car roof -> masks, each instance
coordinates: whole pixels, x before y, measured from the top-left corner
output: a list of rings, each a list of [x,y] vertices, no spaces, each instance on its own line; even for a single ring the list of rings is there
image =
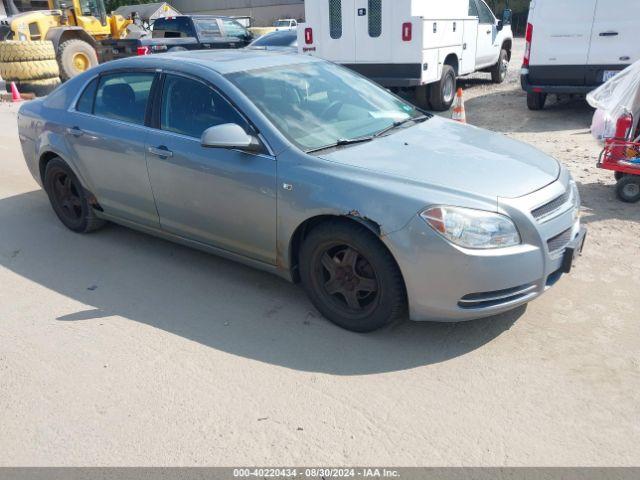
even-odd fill
[[[137,62],[149,59],[169,61],[176,60],[197,64],[208,68],[222,75],[243,71],[282,66],[323,62],[323,60],[314,57],[292,53],[244,49],[231,49],[229,50],[202,50],[136,57],[129,59],[132,67]]]

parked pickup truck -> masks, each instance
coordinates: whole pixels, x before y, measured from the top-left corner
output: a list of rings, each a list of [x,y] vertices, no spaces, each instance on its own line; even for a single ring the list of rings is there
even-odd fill
[[[247,46],[253,38],[250,32],[234,19],[228,17],[205,15],[196,15],[192,16],[177,16],[157,19],[154,23],[151,38],[106,40],[102,42],[99,54],[101,62],[139,55],[189,50],[231,48],[241,48]]]

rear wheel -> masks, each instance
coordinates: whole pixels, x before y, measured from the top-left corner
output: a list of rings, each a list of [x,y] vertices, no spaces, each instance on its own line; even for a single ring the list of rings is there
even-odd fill
[[[503,83],[505,80],[507,75],[509,63],[508,56],[508,52],[505,50],[501,50],[499,58],[497,64],[493,66],[491,70],[492,82],[498,84]]]
[[[105,222],[97,217],[93,209],[87,200],[86,193],[80,182],[73,172],[61,158],[53,158],[47,165],[44,178],[44,187],[54,211],[62,223],[72,231],[80,233],[87,233],[102,227]]]
[[[401,273],[395,261],[380,241],[365,227],[349,222],[337,220],[322,224],[311,231],[302,246],[299,258],[301,281],[312,303],[325,317],[342,328],[357,332],[370,332],[381,328],[403,317],[406,311],[406,295]]]
[[[424,110],[428,110],[432,108],[431,107],[429,99],[430,95],[430,89],[429,85],[421,85],[415,88],[415,105]]]
[[[544,109],[547,97],[547,93],[535,92],[528,92],[527,95],[527,105],[530,110],[535,111]]]
[[[635,203],[640,201],[640,175],[626,175],[617,182],[616,190],[618,197],[623,201],[629,203]]]
[[[442,75],[440,81],[430,86],[430,104],[434,111],[447,111],[451,106],[455,98],[456,88],[456,77],[455,70],[449,65],[444,65]]]

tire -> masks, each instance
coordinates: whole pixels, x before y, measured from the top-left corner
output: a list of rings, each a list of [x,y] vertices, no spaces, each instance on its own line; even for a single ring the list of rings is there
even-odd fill
[[[614,177],[616,181],[618,181],[623,178],[626,174],[621,172],[616,171],[615,173],[614,171]]]
[[[429,99],[430,94],[429,89],[430,91],[429,85],[422,85],[415,88],[415,105],[420,108],[424,110],[431,110],[431,105]]]
[[[0,63],[49,60],[56,60],[56,55],[55,50],[51,41],[14,41],[8,40],[0,42]]]
[[[501,50],[498,62],[490,70],[493,83],[497,84],[501,84],[506,80],[508,69],[509,62],[508,57],[508,53],[505,49]]]
[[[96,216],[93,208],[88,204],[86,192],[75,174],[61,158],[55,157],[48,162],[44,177],[44,187],[54,211],[62,223],[69,229],[78,233],[87,233],[101,228],[106,222]]]
[[[0,63],[0,75],[6,82],[17,81],[24,81],[54,78],[59,76],[59,69],[56,60],[40,60],[36,61],[5,62]]]
[[[21,93],[33,93],[38,97],[42,97],[47,95],[50,93],[62,83],[59,77],[47,79],[21,82],[17,82],[17,87]]]
[[[438,111],[448,111],[454,101],[456,90],[456,75],[454,69],[449,65],[444,65],[441,79],[430,86],[430,103],[433,110]]]
[[[617,183],[616,192],[619,199],[627,203],[635,203],[640,201],[640,175],[624,175]]]
[[[543,93],[529,92],[527,95],[527,105],[529,110],[536,111],[543,110],[547,99],[547,94]]]
[[[404,317],[407,311],[406,291],[401,273],[394,259],[379,239],[363,226],[347,221],[335,220],[321,224],[312,230],[302,244],[299,256],[299,267],[302,284],[311,301],[321,314],[336,325],[348,330],[361,333],[375,331]]]
[[[79,39],[72,39],[64,42],[58,48],[57,60],[60,67],[60,78],[65,81],[99,64],[95,49],[88,43]]]

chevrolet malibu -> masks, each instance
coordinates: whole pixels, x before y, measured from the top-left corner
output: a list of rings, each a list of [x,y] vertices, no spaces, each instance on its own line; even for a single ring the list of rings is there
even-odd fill
[[[415,107],[349,70],[312,57],[247,50],[190,52],[127,59],[104,64],[69,81],[45,98],[23,104],[18,117],[20,138],[26,162],[34,178],[42,185],[59,220],[73,232],[88,233],[110,221],[248,264],[302,284],[312,303],[326,318],[347,329],[362,332],[375,330],[401,318],[455,322],[494,315],[532,301],[569,271],[584,242],[585,231],[579,223],[579,193],[567,169],[538,150],[496,134],[435,117]]]

